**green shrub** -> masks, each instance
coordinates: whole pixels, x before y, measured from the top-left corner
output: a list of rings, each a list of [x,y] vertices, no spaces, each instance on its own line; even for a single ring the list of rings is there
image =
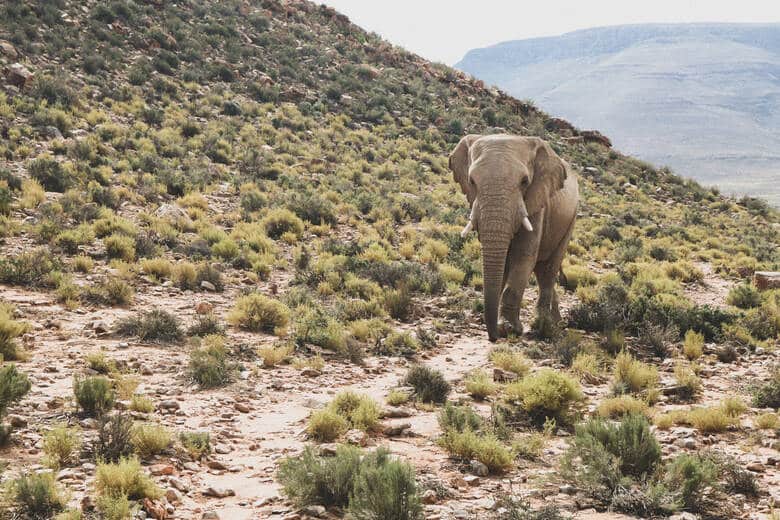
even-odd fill
[[[290,311],[285,305],[278,301],[257,293],[252,293],[239,298],[230,312],[227,319],[233,325],[254,332],[272,332],[278,335],[283,334],[290,320]]]
[[[306,428],[308,436],[313,439],[320,442],[332,442],[335,440],[349,429],[349,422],[341,415],[330,409],[326,409],[313,412],[310,417]]]
[[[76,429],[70,428],[65,424],[61,424],[52,428],[43,435],[43,451],[46,457],[46,464],[55,469],[56,469],[78,460],[79,453],[82,443],[81,437]]]
[[[98,416],[108,411],[113,407],[115,399],[115,393],[110,382],[107,378],[100,376],[94,376],[96,377],[74,378],[73,385],[73,389],[77,404],[87,416]]]
[[[71,170],[65,168],[55,159],[48,155],[43,155],[27,163],[28,171],[31,177],[39,182],[47,191],[63,193],[69,188],[73,187],[77,184],[77,179]]]
[[[553,343],[552,348],[552,353],[557,360],[567,367],[571,366],[576,356],[580,353],[583,336],[579,331],[573,330],[569,330],[564,334],[558,336]]]
[[[282,208],[278,208],[269,211],[262,220],[261,223],[265,229],[268,236],[274,239],[278,239],[286,233],[291,233],[299,238],[302,234],[304,229],[304,223],[299,217],[289,210]]]
[[[30,472],[12,481],[10,485],[10,497],[26,518],[50,518],[65,508],[67,501],[57,486],[53,474],[49,472],[38,473]]]
[[[133,509],[129,500],[125,495],[99,495],[96,501],[96,509],[100,512],[102,520],[126,520],[132,517]]]
[[[614,394],[631,393],[637,393],[655,388],[658,382],[658,373],[656,368],[652,366],[635,359],[630,353],[623,351],[616,357],[614,366],[613,387]]]
[[[410,357],[415,355],[419,349],[419,342],[408,332],[401,332],[393,331],[381,342],[377,353],[381,355],[398,356],[405,356]]]
[[[652,474],[661,459],[661,448],[650,429],[650,425],[644,416],[635,414],[626,416],[617,423],[612,423],[599,419],[592,419],[577,426],[571,444],[562,461],[562,473],[564,477],[592,496],[609,502],[613,494],[621,487],[629,487],[633,481],[644,479]]]
[[[511,372],[521,377],[525,375],[530,369],[530,363],[521,352],[508,347],[501,346],[492,348],[489,356],[490,361],[499,368],[506,371]]]
[[[686,366],[682,363],[678,362],[674,369],[674,375],[678,386],[680,390],[678,396],[689,401],[701,392],[703,386],[701,380],[691,368]]]
[[[376,429],[381,412],[378,403],[368,396],[349,391],[342,391],[337,394],[328,406],[328,409],[346,419],[350,427],[366,431]]]
[[[210,436],[209,432],[182,432],[179,436],[179,440],[184,448],[193,459],[199,460],[202,456],[211,453]]]
[[[513,460],[512,452],[492,433],[478,433],[467,428],[460,432],[453,429],[444,432],[438,442],[451,455],[465,461],[475,459],[485,464],[491,473],[503,473],[511,467]]]
[[[402,322],[408,321],[412,313],[412,295],[408,288],[403,286],[398,289],[392,289],[385,291],[383,299],[385,309],[391,317]]]
[[[125,496],[132,500],[137,500],[145,498],[154,499],[159,498],[163,493],[148,476],[144,473],[140,461],[134,457],[122,458],[117,463],[99,463],[96,470],[95,488],[100,496]]]
[[[752,389],[753,405],[758,408],[780,408],[780,368],[776,367],[771,372],[767,381],[762,384],[757,386]]]
[[[330,506],[347,506],[353,489],[354,481],[360,469],[362,451],[355,447],[342,445],[337,448],[335,456],[329,457],[322,457],[315,454],[315,449],[308,445],[300,456],[283,459],[277,474],[277,479],[281,483],[283,493],[298,507],[315,504]]]
[[[648,406],[646,402],[629,395],[622,395],[617,397],[604,399],[598,406],[596,411],[599,416],[605,418],[618,418],[627,415],[647,415],[648,411]]]
[[[21,253],[15,256],[6,256],[0,257],[0,282],[15,285],[35,287],[39,287],[47,284],[48,277],[51,273],[62,269],[62,265],[60,261],[52,256],[50,252],[45,249],[41,248],[27,253]]]
[[[704,336],[692,330],[688,330],[685,335],[683,345],[683,354],[690,360],[698,359],[703,354]]]
[[[482,400],[496,393],[499,387],[494,383],[492,378],[488,373],[483,370],[475,370],[465,380],[465,389],[467,393],[477,400]]]
[[[130,415],[122,413],[118,413],[110,416],[107,413],[99,418],[98,431],[98,436],[94,446],[95,456],[96,460],[112,462],[116,461],[131,454],[133,450],[132,443],[132,431],[134,424],[132,417]]]
[[[739,324],[747,330],[752,337],[760,341],[774,339],[780,337],[780,307],[774,300],[766,300],[759,307],[751,309],[739,320]]]
[[[229,359],[228,354],[223,344],[224,340],[219,336],[207,336],[204,340],[204,346],[191,352],[188,370],[190,377],[202,388],[211,388],[225,385],[231,382],[234,378],[238,368],[237,364]]]
[[[154,406],[153,401],[149,398],[142,395],[134,394],[132,397],[130,405],[130,410],[137,412],[144,413],[150,413],[154,410]]]
[[[152,309],[152,310],[138,313],[134,316],[129,317],[119,320],[115,328],[119,335],[128,337],[135,336],[141,341],[164,342],[176,342],[184,339],[184,333],[181,327],[180,320],[169,312],[159,309]]]
[[[761,304],[761,296],[759,290],[749,283],[745,283],[740,285],[735,285],[729,292],[726,299],[727,303],[742,309],[749,309],[757,307]]]
[[[542,369],[536,373],[528,376],[521,380],[507,385],[505,392],[507,399],[518,403],[534,422],[540,424],[549,419],[554,419],[561,424],[568,424],[572,419],[572,415],[579,403],[585,400],[578,382],[569,376],[551,369]]]
[[[12,309],[9,307],[0,303],[0,354],[3,360],[10,361],[18,360],[25,357],[17,341],[18,338],[28,331],[29,327],[26,323],[15,321],[12,317]]]
[[[387,450],[380,448],[373,453],[366,455],[361,462],[359,471],[354,480],[352,493],[350,497],[348,511],[350,517],[356,520],[420,520],[423,516],[422,507],[415,479],[415,472],[410,464],[392,459]]]
[[[224,328],[217,315],[212,312],[204,314],[199,314],[196,316],[196,320],[187,330],[187,335],[202,337],[213,335],[223,335],[225,332]]]
[[[82,297],[86,300],[99,305],[117,305],[121,306],[130,304],[133,300],[134,295],[134,291],[133,287],[123,280],[116,278],[109,278],[94,285],[86,287],[82,293]]]
[[[386,399],[387,404],[394,406],[399,406],[408,402],[411,396],[410,394],[404,391],[395,389],[389,392]]]
[[[452,386],[447,382],[442,373],[434,369],[421,365],[415,365],[409,369],[403,383],[414,388],[416,397],[420,401],[428,403],[444,403],[449,394]]]
[[[681,454],[667,464],[664,480],[668,488],[675,490],[680,496],[685,507],[690,510],[699,510],[701,495],[705,487],[718,487],[719,468],[711,458],[698,455]]]
[[[138,425],[133,428],[131,441],[135,452],[140,458],[147,458],[159,454],[169,447],[172,441],[172,437],[169,431],[163,426],[148,424],[150,425]]]
[[[135,259],[136,253],[135,246],[135,242],[132,238],[122,234],[116,233],[104,238],[103,242],[106,249],[106,253],[109,258],[114,258],[123,260],[131,263]]]
[[[451,403],[447,402],[437,416],[438,422],[443,431],[450,431],[462,432],[467,430],[476,431],[482,430],[484,422],[483,418],[478,414],[469,406],[458,406]]]

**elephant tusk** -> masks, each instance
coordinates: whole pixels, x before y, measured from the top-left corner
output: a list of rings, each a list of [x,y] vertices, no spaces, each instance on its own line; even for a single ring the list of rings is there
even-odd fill
[[[533,227],[528,217],[526,215],[524,218],[523,216],[522,224],[525,229],[530,232],[533,232]]]
[[[470,218],[468,222],[461,232],[461,237],[465,237],[472,229],[473,227],[473,223],[471,219]]]

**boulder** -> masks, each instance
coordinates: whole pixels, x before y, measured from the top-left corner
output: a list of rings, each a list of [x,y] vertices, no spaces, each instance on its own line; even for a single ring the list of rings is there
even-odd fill
[[[15,63],[6,68],[6,81],[10,84],[22,88],[28,85],[32,80],[34,76],[32,72],[22,65],[18,63]]]
[[[0,40],[0,54],[7,56],[11,59],[15,59],[18,57],[18,53],[13,45],[9,42],[4,40]]]
[[[589,142],[594,142],[602,145],[610,149],[612,146],[610,139],[599,132],[595,130],[587,130],[585,131],[581,131],[580,134],[586,143]]]
[[[759,271],[754,273],[754,285],[760,290],[764,290],[780,288],[780,272]]]

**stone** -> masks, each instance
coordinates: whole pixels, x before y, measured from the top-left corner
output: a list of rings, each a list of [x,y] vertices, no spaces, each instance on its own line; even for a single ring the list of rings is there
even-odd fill
[[[33,73],[20,63],[15,63],[6,68],[5,74],[7,82],[12,85],[23,88],[31,82],[34,76]]]
[[[438,496],[436,492],[432,489],[427,489],[422,495],[421,499],[424,504],[435,504],[438,500]]]
[[[225,471],[223,470],[227,470],[227,466],[222,462],[218,460],[214,459],[210,459],[212,460],[207,461],[207,466],[211,469]]]
[[[151,518],[158,520],[163,520],[167,518],[168,514],[164,504],[157,501],[150,500],[149,498],[143,498],[143,509],[148,513]]]
[[[383,431],[384,435],[391,437],[403,435],[405,432],[411,428],[411,423],[401,423],[399,424],[393,424],[385,426]]]
[[[172,487],[181,492],[185,493],[189,490],[189,486],[183,481],[179,479],[175,478],[168,478],[168,482]]]
[[[209,314],[213,312],[214,307],[210,302],[201,301],[196,305],[195,309],[197,314],[201,315],[205,315]]]
[[[780,272],[759,271],[754,273],[754,285],[760,290],[764,290],[780,288]]]
[[[224,444],[217,444],[214,448],[214,452],[218,454],[227,454],[232,452],[233,451],[231,447]]]
[[[493,373],[493,380],[496,382],[515,382],[518,378],[517,374],[498,368],[494,368]]]
[[[575,495],[576,493],[576,488],[573,486],[569,484],[564,484],[559,487],[559,492],[568,495]]]
[[[319,445],[319,452],[321,456],[335,456],[338,448],[338,444],[334,443],[327,443]]]
[[[757,473],[763,473],[766,471],[766,467],[762,464],[759,462],[753,462],[746,465],[746,469]]]
[[[608,148],[612,148],[612,144],[610,139],[599,132],[595,130],[586,130],[580,132],[581,137],[583,138],[586,143],[590,142],[594,142],[602,145]]]
[[[304,514],[318,518],[323,517],[326,513],[326,508],[321,505],[311,505],[305,507],[301,510]]]
[[[175,400],[164,400],[159,403],[159,407],[164,410],[173,411],[180,409],[180,403]]]
[[[10,425],[14,428],[23,428],[27,426],[27,420],[22,417],[18,415],[9,415],[8,418]]]
[[[150,469],[151,474],[155,476],[168,476],[174,474],[175,469],[172,465],[168,464],[157,464],[151,466]]]
[[[246,403],[241,402],[238,402],[234,403],[234,408],[238,411],[242,413],[248,413],[252,410],[251,409]]]
[[[684,437],[676,440],[675,443],[677,446],[686,449],[696,449],[697,445],[696,440],[691,437]]]
[[[308,377],[317,377],[321,375],[320,371],[313,368],[307,367],[300,371],[301,375]]]
[[[201,518],[204,520],[219,520],[219,515],[214,511],[207,511],[205,512],[204,512]]]
[[[387,407],[384,411],[383,416],[386,418],[405,418],[413,416],[413,411],[411,409],[403,407]]]
[[[9,42],[4,40],[0,40],[0,53],[6,55],[11,59],[15,59],[18,57],[18,53],[13,45]]]
[[[229,488],[224,488],[212,487],[208,487],[202,492],[204,496],[219,498],[225,498],[231,496],[235,496],[235,491]]]
[[[172,504],[181,504],[183,496],[180,491],[174,488],[169,488],[166,492],[165,496],[167,501]]]
[[[471,460],[470,463],[471,468],[471,472],[475,475],[482,477],[488,476],[489,472],[489,468],[483,463],[477,460]]]
[[[216,292],[216,287],[210,282],[206,280],[202,280],[204,281],[201,281],[200,287],[205,290],[213,292]]]
[[[473,475],[467,475],[463,477],[463,479],[468,486],[477,486],[480,484],[481,480],[479,476]]]
[[[345,435],[345,440],[350,444],[362,447],[366,446],[368,442],[368,435],[364,431],[357,429],[352,429],[347,431]]]

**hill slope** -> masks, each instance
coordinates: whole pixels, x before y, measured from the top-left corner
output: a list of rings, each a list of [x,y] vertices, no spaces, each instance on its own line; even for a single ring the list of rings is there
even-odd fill
[[[682,24],[678,25],[631,25],[582,30],[555,37],[506,42],[487,48],[470,51],[456,67],[522,98],[530,98],[546,110],[581,126],[600,129],[610,135],[619,149],[659,165],[669,165],[679,173],[732,192],[759,195],[780,205],[780,194],[777,144],[780,136],[780,25]]]
[[[0,418],[7,466],[0,514],[19,517],[71,507],[123,519],[132,505],[157,518],[262,518],[339,517],[363,504],[379,519],[403,497],[425,499],[424,514],[451,518],[528,516],[526,503],[566,510],[612,506],[642,519],[656,504],[642,493],[636,473],[615,475],[619,490],[584,480],[606,466],[623,472],[616,460],[591,460],[588,474],[562,476],[559,469],[576,421],[629,408],[658,416],[660,447],[642,445],[669,485],[652,488],[666,500],[679,502],[679,464],[703,464],[712,503],[684,502],[686,509],[715,509],[726,518],[769,510],[771,493],[757,496],[742,488],[724,500],[734,468],[760,464],[757,484],[773,493],[780,470],[760,445],[744,451],[740,440],[761,441],[753,424],[779,385],[770,378],[780,326],[779,295],[748,286],[754,271],[778,269],[778,215],[757,199],[734,200],[625,155],[528,105],[449,68],[431,64],[362,30],[334,11],[305,1],[13,1],[0,3],[0,136],[0,354]],[[447,168],[447,155],[464,133],[501,131],[545,137],[581,174],[582,204],[566,264],[566,288],[559,291],[568,323],[539,325],[521,337],[488,344],[481,321],[481,261],[477,236],[459,236],[469,211]],[[771,383],[756,408],[690,410],[734,393],[751,398],[744,381]],[[335,459],[330,441],[386,447],[414,470],[340,449]],[[737,462],[728,463],[674,458],[706,444]],[[632,373],[613,372],[616,352],[624,348],[648,365],[621,358]],[[28,497],[29,480],[38,489],[66,488],[70,503],[47,492]],[[626,518],[591,510],[577,513],[585,520]],[[521,319],[533,324],[532,286]],[[102,465],[131,453],[141,458],[117,466]],[[346,480],[332,493],[325,492],[333,474]],[[55,479],[29,473],[44,466],[57,471]],[[441,414],[443,397],[464,405]],[[628,427],[648,429],[646,420],[634,417]],[[418,362],[439,372],[410,372]],[[634,393],[635,398],[610,399],[614,392]],[[721,431],[700,419],[718,417]],[[679,347],[689,330],[687,356]],[[135,486],[119,485],[119,472]],[[358,402],[348,391],[367,394]]]

